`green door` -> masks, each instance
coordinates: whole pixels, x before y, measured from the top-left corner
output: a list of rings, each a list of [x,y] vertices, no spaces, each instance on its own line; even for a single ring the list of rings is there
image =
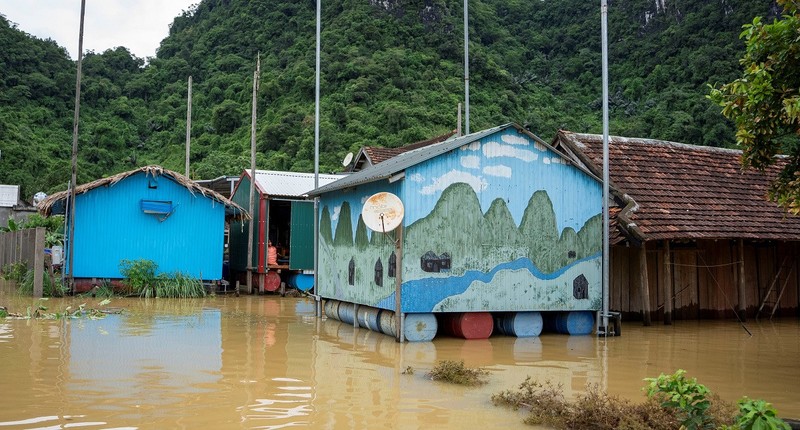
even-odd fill
[[[314,266],[314,206],[313,202],[305,201],[292,201],[291,208],[290,245],[290,269],[297,270],[313,270]]]

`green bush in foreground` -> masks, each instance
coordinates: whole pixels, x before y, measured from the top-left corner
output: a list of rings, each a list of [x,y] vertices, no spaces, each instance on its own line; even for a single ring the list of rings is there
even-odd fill
[[[648,384],[643,388],[647,393],[647,401],[637,404],[609,395],[592,384],[573,401],[566,400],[561,385],[557,386],[548,381],[541,383],[528,377],[516,390],[508,390],[491,396],[493,403],[518,409],[524,408],[530,411],[524,422],[530,425],[542,425],[558,429],[638,429],[669,430],[681,429],[762,430],[789,430],[790,426],[778,417],[772,405],[762,400],[752,400],[746,397],[738,402],[738,415],[734,406],[719,398],[694,378],[687,379],[683,370],[678,370],[674,374],[645,379]]]

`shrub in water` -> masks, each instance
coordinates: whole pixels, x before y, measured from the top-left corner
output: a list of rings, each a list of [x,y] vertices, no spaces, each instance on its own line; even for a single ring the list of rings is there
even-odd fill
[[[645,388],[648,397],[655,399],[665,408],[674,408],[682,411],[682,418],[681,425],[689,430],[714,428],[713,419],[709,411],[711,403],[707,396],[711,393],[704,385],[697,383],[696,378],[686,379],[684,369],[680,369],[670,375],[661,374],[656,378],[645,378],[648,384]]]
[[[777,411],[773,408],[771,404],[763,400],[755,400],[744,397],[738,401],[739,409],[739,414],[736,421],[736,428],[743,430],[790,430],[790,426],[781,419],[777,417]]]
[[[131,293],[146,297],[151,297],[155,296],[154,285],[155,285],[157,264],[151,260],[144,259],[130,260],[125,259],[120,262],[120,272],[125,278],[123,282],[127,289],[127,293]]]
[[[480,385],[487,382],[485,378],[489,371],[480,368],[474,369],[465,367],[463,360],[458,362],[449,360],[438,361],[437,365],[427,374],[431,379],[441,381],[463,385]]]

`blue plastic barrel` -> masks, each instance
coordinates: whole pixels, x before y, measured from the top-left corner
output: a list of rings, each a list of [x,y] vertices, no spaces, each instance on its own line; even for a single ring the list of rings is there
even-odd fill
[[[312,289],[314,285],[314,274],[297,274],[293,275],[293,287],[301,291],[308,291]]]
[[[594,329],[594,312],[590,311],[568,311],[555,313],[552,317],[551,325],[553,330],[561,334],[580,335],[587,335],[592,333]]]
[[[437,320],[434,314],[430,313],[410,313],[405,315],[404,326],[404,337],[410,342],[431,341],[436,335],[438,328]]]
[[[525,337],[532,337],[540,335],[543,329],[543,319],[541,313],[535,311],[533,312],[519,312],[502,314],[496,318],[496,325],[500,333],[508,336]]]

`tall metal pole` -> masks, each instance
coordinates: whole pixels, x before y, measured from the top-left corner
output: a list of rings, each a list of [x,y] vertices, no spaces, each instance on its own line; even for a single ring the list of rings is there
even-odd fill
[[[314,169],[314,188],[319,188],[319,135],[320,113],[320,70],[321,34],[321,0],[317,0],[316,5],[316,59],[315,82],[315,121],[314,130],[315,134]],[[319,272],[319,197],[315,197],[314,202],[314,278],[313,293],[316,302],[315,313],[317,317],[321,317],[321,302],[318,294]]]
[[[604,328],[604,332],[607,336],[608,331],[609,297],[609,289],[610,285],[609,268],[610,253],[609,244],[609,125],[608,92],[608,53],[607,30],[607,15],[608,11],[607,0],[601,0],[602,68],[602,111],[603,133],[603,238],[602,289],[602,324]]]
[[[82,69],[84,22],[85,10],[85,0],[81,0],[81,5],[78,52],[74,109],[73,134],[71,165],[70,195],[68,204],[69,208],[69,214],[68,251],[68,266],[69,276],[68,276],[70,287],[74,286],[74,248],[75,240],[74,236],[75,216],[76,185],[77,177],[77,157],[81,85]]]
[[[469,39],[468,34],[468,0],[464,0],[464,18],[463,16],[464,24],[464,69],[465,91],[465,134],[470,134],[470,114],[469,91],[469,50],[468,43]]]
[[[191,130],[191,122],[192,100],[192,77],[189,75],[188,82],[187,109],[186,141],[185,156],[185,176],[188,178],[190,174],[189,165],[190,152]]]
[[[255,204],[256,172],[256,127],[257,105],[257,93],[259,84],[260,70],[260,53],[257,60],[257,67],[254,73],[252,101],[251,124],[251,159],[250,180],[249,211],[251,218],[248,224],[248,234],[247,271],[247,283],[248,293],[253,293],[252,278],[252,272],[253,266],[252,262],[253,254],[253,245],[254,223],[256,220],[253,214],[253,209]]]

